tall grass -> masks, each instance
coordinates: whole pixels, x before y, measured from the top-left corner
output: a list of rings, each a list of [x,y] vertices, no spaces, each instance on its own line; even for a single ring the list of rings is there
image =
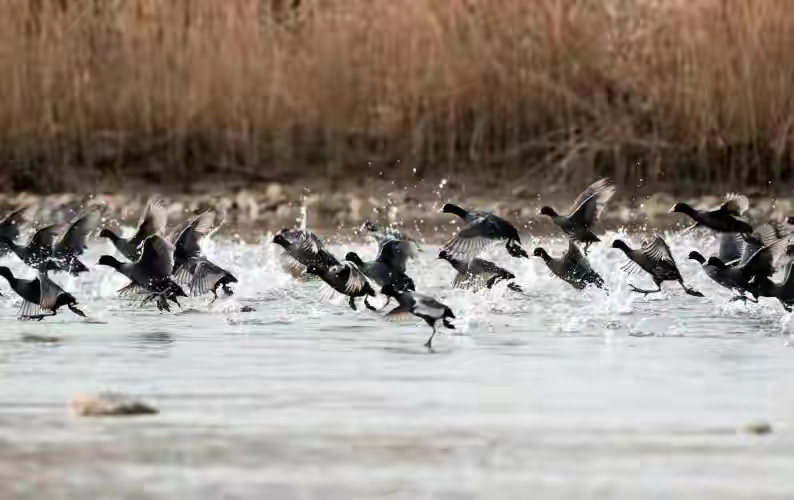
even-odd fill
[[[134,177],[186,187],[207,176],[253,180],[305,175],[365,175],[368,162],[393,175],[410,175],[414,167],[423,175],[461,175],[539,185],[606,173],[620,182],[685,187],[785,186],[791,183],[794,112],[794,2],[787,0],[222,0],[31,0],[0,2],[0,179],[3,187],[46,190],[78,188],[86,181]]]

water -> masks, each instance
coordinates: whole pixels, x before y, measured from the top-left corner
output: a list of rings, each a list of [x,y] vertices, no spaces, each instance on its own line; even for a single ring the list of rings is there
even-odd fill
[[[103,268],[82,279],[56,278],[79,298],[93,322],[83,322],[67,311],[39,324],[15,320],[16,306],[8,297],[0,299],[0,498],[275,498],[280,499],[667,498],[791,498],[793,493],[794,351],[788,345],[789,318],[773,300],[759,306],[725,305],[730,294],[709,282],[694,262],[683,259],[692,248],[709,251],[717,246],[711,239],[671,236],[669,240],[688,283],[708,295],[704,300],[685,295],[676,284],[664,284],[665,294],[645,298],[628,293],[628,282],[649,286],[647,277],[622,274],[623,254],[604,246],[592,249],[592,265],[603,274],[612,293],[590,290],[580,293],[549,276],[540,260],[511,261],[500,248],[492,254],[517,274],[525,296],[499,288],[480,294],[446,289],[454,274],[446,263],[434,260],[431,247],[410,268],[419,289],[439,296],[455,310],[457,330],[437,335],[432,354],[422,347],[430,330],[418,321],[391,323],[366,310],[350,311],[342,297],[326,301],[320,283],[297,282],[281,271],[271,246],[209,242],[206,253],[241,277],[236,296],[208,307],[206,298],[190,300],[185,312],[168,315],[134,308],[114,296],[124,279]],[[113,389],[154,402],[162,413],[153,417],[89,419],[70,416],[66,404],[74,395]],[[741,431],[752,422],[770,422],[775,432],[762,437]],[[103,241],[92,248],[87,263],[110,250]],[[554,256],[560,254],[561,241],[543,241]],[[375,254],[372,245],[351,245],[366,257]],[[23,271],[10,256],[1,262]],[[257,312],[237,312],[249,303]]]

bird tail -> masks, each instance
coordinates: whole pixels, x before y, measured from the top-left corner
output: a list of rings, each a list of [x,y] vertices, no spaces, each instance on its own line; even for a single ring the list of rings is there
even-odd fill
[[[456,317],[452,311],[449,307],[446,307],[444,311],[443,318],[451,318],[455,319]]]

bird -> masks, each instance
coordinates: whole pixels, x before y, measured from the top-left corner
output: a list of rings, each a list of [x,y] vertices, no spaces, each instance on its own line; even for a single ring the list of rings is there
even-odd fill
[[[494,285],[500,281],[507,281],[515,279],[515,274],[508,270],[499,266],[492,262],[481,258],[461,259],[456,258],[446,250],[441,250],[438,255],[439,259],[446,260],[457,272],[452,284],[456,288],[469,288],[478,289],[484,287],[491,289]],[[509,283],[508,286],[511,290],[518,292],[522,292],[521,287],[514,283]]]
[[[38,229],[30,239],[27,245],[22,246],[0,235],[0,242],[3,242],[10,249],[27,265],[37,270],[43,269],[45,264],[52,257],[53,249],[58,233],[59,227],[56,223]]]
[[[746,290],[740,286],[737,286],[727,274],[726,269],[738,265],[742,258],[743,253],[750,255],[765,245],[761,240],[771,236],[762,235],[757,233],[753,236],[742,238],[732,233],[721,233],[719,247],[716,257],[725,265],[715,264],[715,260],[710,262],[699,252],[695,250],[691,251],[688,257],[700,264],[707,276],[720,285],[743,296]]]
[[[155,235],[163,235],[167,221],[167,209],[164,202],[158,199],[154,199],[148,203],[138,224],[136,232],[131,238],[127,239],[120,236],[108,229],[103,229],[98,236],[109,239],[120,253],[131,262],[137,261],[141,254],[141,244],[149,237]]]
[[[363,296],[365,306],[369,309],[375,311],[376,309],[368,303],[368,297],[377,295],[362,271],[353,263],[349,261],[344,261],[337,265],[326,268],[316,264],[310,264],[307,268],[306,272],[318,276],[333,289],[342,294],[349,297],[349,306],[355,311],[357,310],[355,299]]]
[[[302,229],[288,229],[284,228],[275,234],[272,241],[284,249],[286,258],[282,260],[283,267],[294,276],[301,276],[306,272],[308,265],[326,269],[342,264],[339,260],[325,248],[320,239],[312,232]]]
[[[725,263],[718,256],[713,256],[708,259],[707,264],[716,268],[720,274],[720,278],[734,289],[751,293],[755,300],[750,299],[743,294],[732,298],[731,301],[740,300],[757,302],[758,297],[764,295],[763,291],[773,283],[768,279],[775,273],[775,261],[785,251],[788,239],[772,239],[764,238],[765,245],[753,238],[748,238],[744,245],[740,261],[732,265]]]
[[[411,314],[424,320],[432,329],[432,333],[424,345],[428,349],[432,349],[432,341],[437,332],[436,324],[440,319],[443,325],[449,329],[455,329],[455,326],[448,319],[455,319],[455,315],[449,307],[432,297],[418,292],[405,290],[401,291],[395,290],[393,287],[387,286],[381,289],[381,293],[397,300],[398,306],[387,313],[386,316],[389,319],[394,319]]]
[[[156,299],[156,303],[159,310],[170,311],[167,301],[169,300],[180,306],[177,297],[187,297],[184,291],[171,277],[173,269],[173,245],[161,236],[157,235],[151,235],[144,240],[140,257],[136,261],[124,263],[109,255],[104,255],[99,258],[98,265],[109,266],[130,279],[132,281],[119,291],[124,295],[131,293],[143,293],[147,296],[140,305]]]
[[[550,206],[541,207],[540,214],[549,216],[552,220],[571,240],[585,244],[584,251],[586,255],[591,244],[601,241],[590,229],[600,216],[609,200],[615,194],[615,188],[607,178],[601,178],[592,183],[589,187],[578,196],[569,210],[567,215],[560,215]]]
[[[46,317],[56,315],[59,308],[66,305],[72,312],[81,317],[85,317],[84,312],[77,307],[78,303],[74,296],[66,292],[48,277],[46,265],[39,273],[37,277],[31,280],[16,278],[8,267],[2,266],[0,270],[0,275],[6,279],[11,287],[23,300],[18,316],[21,319],[30,319],[40,321]]]
[[[686,203],[678,202],[670,209],[669,213],[682,213],[690,217],[695,222],[684,230],[688,231],[697,227],[705,227],[716,232],[729,233],[750,233],[754,230],[749,223],[740,217],[749,209],[749,201],[746,196],[736,193],[730,193],[726,195],[725,200],[718,208],[710,210],[697,210]]]
[[[370,279],[381,287],[392,283],[398,289],[403,288],[415,291],[414,281],[406,273],[406,263],[408,256],[400,240],[386,240],[380,245],[378,254],[374,261],[364,262],[356,252],[347,252],[345,260],[352,262]]]
[[[794,266],[794,261],[791,257],[794,252],[794,247],[789,246],[786,251],[789,257],[789,261],[785,264],[784,271],[784,277],[782,281],[778,283],[773,282],[768,278],[761,278],[753,277],[750,281],[750,289],[761,296],[772,297],[777,298],[787,312],[794,310],[794,272],[791,271]]]
[[[73,221],[65,232],[55,243],[53,247],[52,259],[56,264],[54,271],[65,271],[75,276],[90,270],[78,259],[87,248],[87,238],[96,228],[100,221],[103,208],[99,205],[93,205],[88,208]]]
[[[238,282],[237,278],[227,270],[212,262],[202,254],[199,242],[211,229],[214,221],[214,214],[208,211],[194,217],[172,234],[171,239],[174,246],[174,265],[173,272],[174,280],[179,284],[189,286],[191,296],[198,296],[208,293],[213,293],[213,303],[218,298],[217,289],[221,287],[226,296],[232,296],[234,292],[229,285]]]
[[[466,224],[453,238],[444,245],[444,249],[456,258],[472,258],[477,256],[489,247],[501,241],[505,241],[508,254],[517,258],[528,258],[528,254],[521,246],[520,237],[516,228],[510,223],[504,219],[486,211],[478,210],[467,211],[456,205],[447,202],[442,209],[442,213],[452,213],[463,219]]]
[[[622,250],[630,260],[622,269],[626,271],[631,272],[641,269],[650,274],[657,288],[656,290],[646,290],[640,289],[630,284],[630,290],[646,295],[661,292],[661,283],[665,281],[677,281],[687,294],[698,297],[703,297],[702,293],[686,286],[674,260],[669,248],[661,236],[656,235],[653,240],[647,242],[639,249],[631,249],[623,240],[614,240],[612,247]]]
[[[569,284],[575,288],[580,290],[591,284],[598,288],[604,288],[604,280],[591,266],[587,260],[573,240],[569,240],[566,252],[558,259],[551,257],[544,248],[540,247],[536,248],[533,253],[536,256],[542,258],[551,273]]]
[[[407,254],[409,258],[418,258],[418,253],[422,251],[419,244],[416,240],[405,235],[397,229],[392,227],[387,227],[383,228],[369,221],[365,221],[363,227],[374,240],[380,246],[387,241],[396,240],[402,242],[403,251]]]
[[[32,217],[35,210],[35,205],[23,205],[10,212],[2,219],[0,219],[0,257],[5,256],[11,249],[7,242],[10,241],[16,241],[20,235],[20,228],[27,224]]]

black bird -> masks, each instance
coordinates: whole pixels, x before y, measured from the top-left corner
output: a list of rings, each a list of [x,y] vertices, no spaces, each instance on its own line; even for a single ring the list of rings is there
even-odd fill
[[[77,307],[78,303],[74,297],[52,281],[48,276],[46,270],[40,271],[38,277],[32,280],[15,278],[10,269],[6,267],[0,267],[0,275],[6,279],[13,290],[22,298],[23,302],[18,315],[20,319],[31,319],[41,321],[44,317],[56,315],[59,308],[66,305],[70,310],[79,316],[85,317],[84,313]]]
[[[356,252],[347,252],[345,260],[352,262],[370,279],[381,287],[391,284],[397,289],[415,290],[414,281],[406,275],[406,264],[408,256],[400,240],[386,240],[380,245],[379,252],[374,261],[364,262]]]
[[[364,228],[380,247],[386,242],[392,240],[397,240],[402,242],[402,250],[410,258],[416,258],[421,250],[419,243],[414,239],[403,234],[398,229],[391,227],[387,227],[383,228],[371,222],[368,221],[364,223]]]
[[[665,281],[677,281],[688,295],[703,297],[702,293],[686,286],[674,260],[669,248],[661,236],[656,235],[653,240],[644,244],[640,249],[634,250],[621,240],[615,240],[612,246],[623,251],[631,261],[622,268],[629,273],[641,269],[650,274],[657,288],[656,290],[643,290],[629,284],[632,291],[646,295],[661,292],[661,283]]]
[[[424,345],[428,349],[432,349],[432,341],[436,333],[436,322],[441,320],[443,325],[449,329],[455,329],[455,326],[448,319],[454,319],[455,315],[449,307],[430,296],[413,291],[398,291],[388,286],[380,290],[383,294],[396,299],[399,305],[388,313],[386,315],[387,318],[394,319],[411,314],[424,320],[432,329],[432,334]]]
[[[552,221],[571,239],[585,244],[584,250],[586,255],[590,245],[601,240],[590,229],[600,216],[609,200],[615,192],[615,188],[608,179],[602,178],[593,183],[577,197],[567,215],[560,215],[552,207],[546,206],[542,207],[540,214],[551,217]]]
[[[463,259],[458,259],[454,257],[446,250],[441,250],[438,256],[439,259],[446,260],[457,272],[452,284],[456,288],[472,288],[477,289],[483,286],[490,289],[500,281],[506,281],[515,279],[515,275],[507,269],[503,268],[492,262],[481,258]],[[520,286],[514,283],[509,283],[508,286],[512,291],[522,292]]]
[[[54,243],[52,258],[56,265],[53,270],[68,272],[74,276],[90,271],[78,258],[87,248],[87,238],[96,228],[99,223],[102,211],[102,207],[98,205],[93,205],[75,219],[58,241]]]
[[[772,282],[769,278],[759,278],[755,277],[751,279],[749,289],[759,296],[774,297],[778,299],[787,312],[791,312],[794,308],[794,272],[791,271],[794,266],[794,260],[790,260],[785,264],[784,279],[779,283]],[[789,247],[787,253],[791,256],[793,247]]]
[[[192,296],[198,296],[208,293],[213,293],[213,302],[218,298],[216,289],[221,288],[228,297],[235,294],[229,285],[237,282],[237,278],[228,271],[207,259],[202,253],[199,242],[212,228],[215,215],[211,212],[205,212],[190,220],[171,236],[174,246],[174,264],[173,275],[176,282],[183,285],[188,285]]]
[[[367,308],[373,311],[377,309],[370,305],[367,300],[369,296],[375,297],[376,293],[361,270],[353,263],[349,261],[344,261],[338,265],[327,268],[312,264],[308,266],[306,272],[318,276],[333,289],[342,294],[349,297],[349,305],[354,311],[357,310],[355,299],[358,297],[365,297],[364,302]]]
[[[731,288],[751,293],[756,300],[760,296],[766,295],[762,292],[773,284],[769,278],[775,273],[775,260],[784,252],[788,240],[780,239],[760,247],[750,241],[745,244],[741,260],[733,265],[728,265],[718,257],[712,257],[708,259],[707,264],[718,269],[721,279],[729,284]],[[750,300],[743,294],[731,300]]]
[[[670,210],[670,212],[682,213],[693,219],[694,224],[684,230],[689,230],[699,227],[705,227],[717,232],[736,233],[751,233],[753,230],[749,223],[740,217],[746,212],[749,207],[749,201],[747,197],[743,195],[734,193],[728,193],[721,207],[710,210],[697,210],[685,203],[676,203]]]
[[[155,235],[163,236],[167,222],[167,208],[162,200],[152,200],[147,205],[138,225],[137,231],[129,240],[119,236],[110,230],[104,229],[100,232],[99,236],[103,238],[108,238],[122,255],[132,262],[136,261],[141,255],[141,244],[149,237]]]
[[[12,241],[0,236],[0,242],[4,242],[26,265],[38,270],[44,269],[44,264],[51,258],[53,251],[53,246],[57,237],[59,225],[50,225],[37,230],[25,246],[19,245]]]
[[[504,219],[486,211],[477,210],[467,211],[451,203],[447,203],[442,207],[442,212],[455,214],[467,223],[453,238],[444,245],[443,249],[456,258],[463,259],[476,257],[489,247],[501,241],[506,241],[506,249],[511,256],[518,258],[523,257],[527,258],[529,254],[520,246],[520,237],[516,228]]]
[[[167,301],[171,301],[178,305],[177,297],[187,297],[182,288],[171,279],[173,268],[173,246],[162,237],[158,235],[153,235],[144,240],[140,257],[135,262],[123,263],[111,256],[103,255],[97,264],[111,267],[131,280],[130,284],[121,289],[122,294],[131,293],[146,293],[146,298],[142,301],[141,305],[155,299],[159,310],[170,311]]]
[[[178,274],[184,265],[192,259],[201,257],[202,254],[199,242],[203,238],[211,231],[214,221],[214,213],[208,211],[200,214],[181,226],[171,235],[170,239],[174,246],[174,275]]]
[[[275,234],[272,241],[284,249],[287,259],[282,260],[283,267],[295,277],[303,275],[309,266],[326,269],[342,264],[339,260],[325,248],[320,239],[312,232],[300,229],[289,230],[285,228]]]
[[[20,228],[28,223],[36,208],[32,205],[20,207],[7,214],[4,218],[0,220],[0,257],[5,256],[11,249],[8,244],[8,241],[14,242],[20,237]]]
[[[558,259],[551,257],[542,247],[535,248],[534,255],[542,258],[551,273],[577,289],[583,289],[588,285],[592,285],[598,288],[604,288],[604,280],[597,272],[593,270],[586,258],[579,249],[573,240],[569,240],[568,250]]]

